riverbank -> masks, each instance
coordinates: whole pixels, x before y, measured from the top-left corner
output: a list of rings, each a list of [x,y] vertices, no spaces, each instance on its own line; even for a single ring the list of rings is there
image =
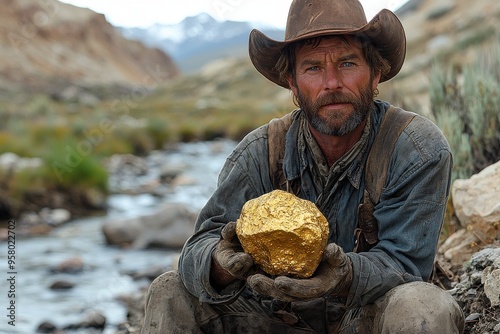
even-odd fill
[[[55,333],[119,333],[122,327],[126,325],[129,308],[126,302],[140,298],[154,276],[175,266],[180,249],[140,249],[112,246],[108,244],[103,233],[103,224],[110,220],[124,220],[150,214],[166,203],[178,203],[199,211],[214,190],[218,174],[226,158],[234,147],[235,143],[228,140],[175,145],[175,149],[155,152],[143,158],[145,168],[140,175],[128,174],[121,169],[109,179],[116,183],[111,186],[117,191],[106,199],[106,212],[92,217],[73,219],[38,235],[21,234],[21,226],[16,224],[16,263],[16,309],[15,328],[4,321],[0,322],[0,333],[34,333],[41,324]],[[88,318],[96,315],[105,320],[101,329],[77,328],[88,323]],[[157,181],[169,170],[177,170],[176,176],[168,183]],[[118,194],[120,184],[128,189]],[[1,248],[5,249],[8,245],[6,241],[0,243]],[[118,182],[119,178],[129,179],[128,183]],[[7,294],[2,285],[1,295]]]

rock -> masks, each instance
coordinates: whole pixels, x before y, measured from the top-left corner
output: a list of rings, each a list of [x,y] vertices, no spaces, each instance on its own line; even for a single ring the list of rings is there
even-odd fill
[[[43,321],[37,328],[36,333],[56,333],[58,329],[54,324],[48,321]]]
[[[24,212],[20,214],[19,220],[21,225],[24,226],[31,226],[38,225],[43,223],[43,219],[35,212],[29,211],[28,212]]]
[[[464,180],[455,180],[452,186],[452,196],[455,212],[462,226],[467,226],[474,223],[483,223],[494,224],[500,222],[500,161],[487,167],[477,174],[473,175],[470,179]]]
[[[8,170],[12,169],[16,170],[27,169],[33,169],[38,168],[43,166],[43,159],[36,157],[32,158],[26,157],[21,157],[14,153],[10,152],[7,152],[0,155],[0,169],[4,170]]]
[[[460,265],[469,260],[470,260],[472,254],[478,251],[478,237],[470,230],[462,229],[449,236],[439,248],[439,253],[443,254],[446,260],[450,261],[454,265]]]
[[[169,269],[163,266],[158,266],[146,269],[127,272],[127,274],[134,280],[148,279],[151,283],[155,278],[169,270]]]
[[[245,252],[251,255],[255,263],[259,265],[266,273],[273,275],[289,275],[295,277],[310,277],[316,269],[321,259],[326,246],[329,233],[329,226],[327,220],[312,202],[301,199],[292,194],[280,190],[276,190],[247,202],[243,207],[236,226],[236,232]]]
[[[453,265],[458,265],[465,262],[476,252],[483,246],[495,243],[500,237],[500,200],[500,162],[489,166],[479,173],[466,180],[456,180],[452,186],[452,192],[453,210],[461,225],[466,228],[459,230],[447,238],[443,244],[439,247],[439,253],[442,253],[447,260],[451,261]]]
[[[67,273],[74,274],[79,273],[83,271],[84,265],[83,260],[79,257],[74,257],[67,259],[51,269],[52,272],[61,273]]]
[[[488,245],[487,247],[473,254],[470,260],[464,263],[460,270],[463,271],[458,282],[453,290],[453,296],[460,306],[466,317],[466,329],[464,333],[476,334],[489,332],[498,322],[500,307],[492,305],[497,301],[499,294],[498,270],[500,269],[500,248],[495,245]]]
[[[82,321],[76,324],[72,324],[64,327],[64,329],[69,330],[85,329],[87,328],[104,329],[106,322],[106,317],[100,313],[95,311],[90,311]]]
[[[495,269],[493,270],[485,270],[483,273],[484,286],[484,290],[486,297],[490,300],[491,306],[495,306],[500,305],[500,269]]]
[[[46,223],[53,226],[57,226],[67,222],[71,219],[71,214],[68,210],[61,208],[53,209],[47,208],[43,208],[39,213],[40,218]]]
[[[68,281],[60,280],[59,280],[52,283],[49,288],[52,290],[68,290],[74,287],[76,285],[73,283]]]
[[[108,244],[113,245],[127,246],[130,245],[135,248],[149,248],[153,247],[178,249],[182,247],[187,239],[192,235],[197,214],[189,209],[185,205],[176,203],[166,203],[152,214],[134,218],[115,220],[116,219],[108,220],[103,223],[102,230]]]
[[[9,230],[6,228],[0,227],[0,241],[6,241],[8,240]]]
[[[481,314],[477,313],[473,313],[469,315],[468,315],[465,320],[467,322],[477,321],[481,316]]]
[[[182,164],[175,165],[165,164],[165,165],[161,167],[159,174],[159,178],[161,182],[169,183],[171,182],[180,175],[186,170],[186,166]]]
[[[17,154],[10,152],[6,152],[0,155],[0,169],[4,170],[8,170],[14,167],[20,158]]]

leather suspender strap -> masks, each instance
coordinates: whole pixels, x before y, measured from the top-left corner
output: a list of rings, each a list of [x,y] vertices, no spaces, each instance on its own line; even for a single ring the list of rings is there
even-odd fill
[[[355,252],[367,251],[375,245],[378,241],[378,223],[373,214],[375,205],[378,203],[384,186],[387,180],[389,166],[394,148],[398,139],[403,131],[416,115],[415,113],[409,112],[402,109],[390,106],[385,115],[381,125],[370,150],[365,169],[365,187],[363,199],[363,203],[358,206],[358,213],[359,227],[355,230],[356,241]]]
[[[365,168],[365,188],[363,196],[363,203],[359,205],[358,210],[359,225],[355,231],[356,243],[354,251],[358,252],[367,251],[378,243],[378,223],[373,215],[374,207],[379,201],[382,190],[387,180],[389,165],[395,145],[402,132],[416,115],[416,114],[390,105],[387,111],[372,145]],[[285,150],[286,134],[297,110],[282,117],[271,120],[268,125],[269,176],[274,189],[290,190],[283,172],[283,162]]]
[[[293,120],[296,111],[287,114],[280,118],[276,118],[271,120],[268,125],[268,154],[270,178],[274,189],[287,190],[287,181],[283,172],[283,162],[285,151],[286,134]]]

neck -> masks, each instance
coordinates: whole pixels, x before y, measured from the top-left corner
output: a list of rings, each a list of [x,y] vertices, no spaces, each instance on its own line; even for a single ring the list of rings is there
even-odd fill
[[[362,135],[364,128],[366,124],[366,119],[355,129],[350,133],[346,135],[342,136],[337,136],[327,135],[320,133],[309,125],[309,128],[313,137],[314,137],[323,154],[327,161],[329,167],[330,167],[345,154],[358,142]]]

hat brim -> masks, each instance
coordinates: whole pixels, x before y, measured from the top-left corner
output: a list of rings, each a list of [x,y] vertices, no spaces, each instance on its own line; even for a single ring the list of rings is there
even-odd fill
[[[287,81],[281,79],[279,73],[276,71],[275,66],[284,47],[292,43],[305,39],[322,36],[333,35],[354,35],[369,39],[379,51],[382,57],[388,61],[391,67],[390,71],[386,74],[382,76],[380,82],[386,81],[394,77],[400,70],[404,62],[406,51],[406,39],[404,29],[400,21],[394,13],[384,8],[369,22],[361,28],[348,30],[323,30],[311,32],[296,38],[285,41],[277,41],[268,37],[257,29],[251,31],[249,39],[249,53],[251,61],[257,70],[269,80],[285,88],[290,88]]]

